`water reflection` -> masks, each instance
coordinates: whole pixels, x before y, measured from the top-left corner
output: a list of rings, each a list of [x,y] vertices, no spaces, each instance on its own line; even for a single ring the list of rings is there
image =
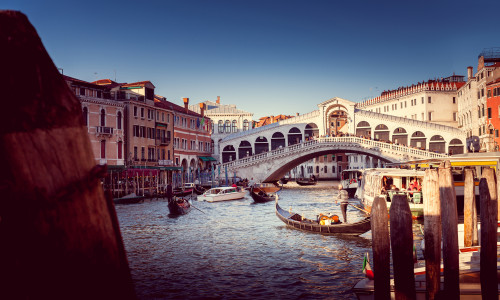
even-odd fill
[[[138,296],[142,299],[168,299],[177,298],[188,299],[209,298],[218,299],[293,298],[328,299],[357,299],[349,290],[363,276],[361,271],[364,252],[371,251],[371,236],[370,231],[359,237],[345,236],[323,236],[289,228],[275,216],[274,202],[254,204],[248,195],[245,199],[218,203],[192,202],[200,211],[192,209],[190,213],[176,218],[169,218],[166,200],[162,200],[130,205],[121,205],[116,207],[133,278]],[[341,215],[339,206],[334,204],[337,191],[333,182],[320,182],[316,187],[301,187],[289,182],[280,193],[280,205],[287,210],[291,206],[294,211],[313,219],[320,212],[329,212]],[[348,209],[349,222],[362,219],[364,214],[353,208]]]

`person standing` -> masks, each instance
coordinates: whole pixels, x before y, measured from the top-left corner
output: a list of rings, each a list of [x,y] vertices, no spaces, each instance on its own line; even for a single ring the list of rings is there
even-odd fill
[[[336,200],[335,201],[336,205],[339,200],[340,202],[340,206],[343,217],[344,223],[347,223],[347,207],[349,203],[348,199],[349,199],[347,191],[343,189],[341,184],[339,184],[338,188],[339,192]]]
[[[166,190],[166,194],[168,202],[169,203],[173,202],[172,201],[173,195],[173,191],[171,183],[170,182],[167,186]]]

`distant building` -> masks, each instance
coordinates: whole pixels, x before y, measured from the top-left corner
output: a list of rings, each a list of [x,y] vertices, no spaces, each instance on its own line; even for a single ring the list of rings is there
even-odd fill
[[[213,164],[215,160],[212,156],[212,147],[211,136],[212,120],[206,116],[203,108],[198,113],[189,109],[189,98],[183,98],[184,107],[180,106],[168,101],[162,101],[156,104],[171,108],[174,113],[174,145],[175,151],[174,155],[175,165],[182,167],[183,172],[188,175],[197,173],[209,168]]]
[[[457,93],[460,88],[465,85],[464,76],[454,75],[445,78],[437,79],[415,84],[405,87],[401,87],[395,90],[383,91],[380,96],[356,104],[356,108],[362,109],[375,112],[422,121],[431,122],[449,126],[458,127],[457,116],[458,109],[457,98]]]
[[[125,167],[124,143],[125,139],[125,130],[124,126],[125,114],[125,103],[111,100],[109,96],[109,92],[106,88],[99,85],[63,75],[68,85],[80,101],[82,106],[82,115],[84,124],[86,125],[96,164]]]
[[[488,109],[487,86],[489,82],[495,81],[498,77],[498,70],[500,67],[500,49],[488,49],[479,54],[478,59],[478,68],[475,76],[473,73],[473,67],[467,67],[468,78],[467,83],[459,89],[458,93],[459,109],[458,113],[459,117],[459,127],[467,133],[467,149],[472,152],[481,151],[494,151],[495,147],[494,127],[489,126],[491,123],[487,113]],[[492,99],[491,103],[495,103]]]
[[[221,161],[219,143],[222,139],[228,135],[248,130],[252,128],[252,122],[253,113],[247,112],[236,108],[236,105],[232,104],[220,104],[220,96],[218,96],[216,101],[206,101],[193,105],[189,105],[189,110],[201,114],[204,109],[204,116],[211,118],[211,132],[213,157],[220,161]]]
[[[500,139],[499,135],[500,125],[500,68],[498,68],[491,74],[492,80],[488,82],[486,86],[487,92],[487,109],[488,127],[487,132],[490,136],[492,141],[490,147],[491,151],[499,151]]]
[[[260,127],[274,123],[287,119],[291,118],[294,116],[278,115],[276,116],[270,116],[262,117],[258,120],[260,121],[253,121],[253,126],[251,127],[255,128]]]

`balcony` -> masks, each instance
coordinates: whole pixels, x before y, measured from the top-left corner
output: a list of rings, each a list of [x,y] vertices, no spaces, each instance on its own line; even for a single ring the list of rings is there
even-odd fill
[[[115,129],[111,127],[97,126],[96,127],[96,133],[98,136],[101,135],[109,135],[109,136],[113,135],[113,129]]]
[[[156,139],[156,145],[159,146],[168,146],[170,144],[171,140],[166,138],[167,137],[161,137]]]
[[[169,166],[173,165],[173,161],[171,160],[158,160],[158,165],[161,166]]]

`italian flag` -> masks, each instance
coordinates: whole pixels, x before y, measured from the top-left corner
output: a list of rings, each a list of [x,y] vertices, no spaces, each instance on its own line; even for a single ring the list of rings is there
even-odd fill
[[[373,280],[374,278],[374,274],[371,268],[369,261],[369,255],[368,253],[369,252],[365,253],[363,265],[363,273],[368,279]]]

